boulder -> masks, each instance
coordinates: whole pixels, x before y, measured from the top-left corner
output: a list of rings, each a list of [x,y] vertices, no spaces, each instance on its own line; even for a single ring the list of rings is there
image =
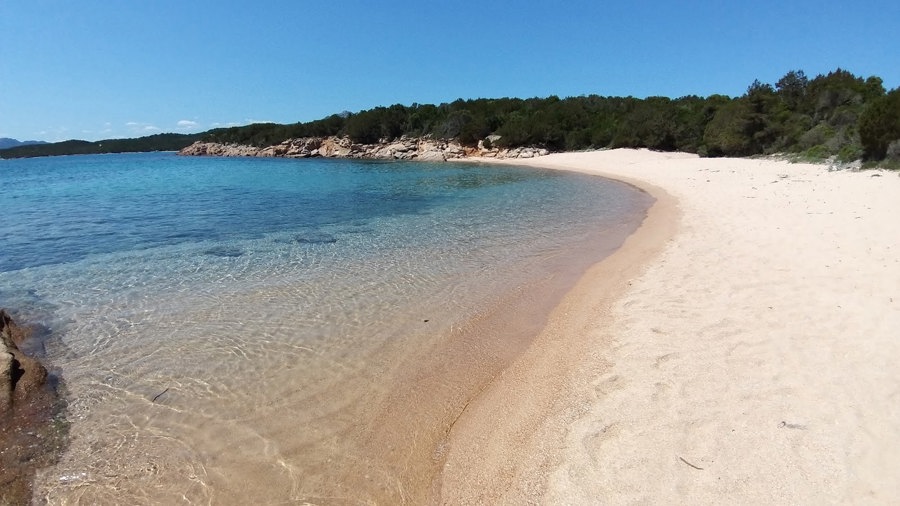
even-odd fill
[[[328,137],[323,140],[318,149],[318,155],[325,157],[349,157],[351,151],[349,138]]]
[[[397,142],[387,146],[387,149],[395,153],[405,153],[416,148],[409,145],[404,142]]]
[[[14,356],[5,350],[0,352],[0,414],[11,409],[13,400],[13,386],[12,379],[14,370]]]
[[[22,353],[21,349],[27,348],[31,330],[17,325],[5,311],[0,308],[0,504],[29,504],[33,502],[31,484],[37,470],[54,464],[65,447],[67,435],[67,424],[56,422],[65,408],[52,385],[48,384],[47,370],[34,359]]]
[[[19,404],[28,403],[43,395],[47,377],[47,370],[38,362],[20,351],[19,346],[28,336],[27,330],[17,326],[9,315],[4,310],[0,309],[0,369],[0,414],[13,409]]]
[[[419,161],[428,162],[441,162],[446,161],[443,152],[436,150],[431,150],[429,151],[419,152],[415,159]]]

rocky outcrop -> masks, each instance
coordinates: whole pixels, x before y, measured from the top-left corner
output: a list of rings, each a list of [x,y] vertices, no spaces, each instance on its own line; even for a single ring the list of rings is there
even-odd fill
[[[466,158],[531,158],[548,154],[546,148],[522,147],[510,149],[492,147],[500,137],[494,136],[479,143],[477,147],[466,147],[453,140],[440,140],[427,137],[419,138],[403,137],[399,139],[372,144],[356,144],[346,137],[316,137],[289,139],[279,144],[261,148],[246,145],[197,142],[179,151],[179,155],[192,156],[260,157],[277,157],[298,158],[319,157],[384,160],[410,160],[434,162]]]
[[[31,484],[36,470],[53,464],[63,450],[67,434],[67,427],[62,418],[64,404],[53,387],[49,384],[47,369],[36,360],[21,351],[26,340],[30,338],[30,329],[17,325],[4,309],[0,309],[0,504],[27,504],[31,502]]]
[[[21,352],[19,348],[28,335],[27,330],[17,326],[5,310],[0,309],[0,416],[22,404],[26,404],[43,395],[43,391],[47,380],[47,369],[34,359]]]

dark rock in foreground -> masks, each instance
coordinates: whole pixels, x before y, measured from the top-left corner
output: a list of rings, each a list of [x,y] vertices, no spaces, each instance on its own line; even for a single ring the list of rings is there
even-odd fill
[[[27,331],[17,326],[12,319],[4,310],[0,310],[0,337],[2,341],[0,348],[0,416],[13,409],[36,400],[43,395],[43,388],[47,380],[47,370],[39,362],[19,351],[19,346],[27,337]]]
[[[60,416],[64,407],[57,393],[56,383],[42,364],[25,354],[20,349],[30,336],[30,329],[18,326],[4,310],[0,308],[0,504],[28,504],[31,499],[31,482],[37,469],[53,464],[62,449],[67,427]]]

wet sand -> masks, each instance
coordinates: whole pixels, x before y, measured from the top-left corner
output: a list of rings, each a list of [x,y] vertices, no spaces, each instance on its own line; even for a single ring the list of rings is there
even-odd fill
[[[631,182],[659,199],[640,229],[615,254],[593,267],[556,309],[538,340],[469,406],[453,428],[435,502],[449,504],[800,503],[892,503],[900,500],[900,483],[894,477],[900,458],[900,377],[893,373],[900,358],[900,180],[895,172],[829,172],[827,166],[748,159],[700,159],[692,155],[630,149],[553,155],[526,161],[498,162],[582,171]]]

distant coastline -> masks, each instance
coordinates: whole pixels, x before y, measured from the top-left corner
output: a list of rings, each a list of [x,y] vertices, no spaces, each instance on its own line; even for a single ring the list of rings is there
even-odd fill
[[[131,139],[109,139],[91,142],[82,140],[70,140],[53,143],[36,143],[24,145],[20,145],[6,149],[0,149],[0,158],[25,158],[51,156],[142,152],[167,151],[177,151],[200,139],[204,134],[182,134],[166,133]]]
[[[900,168],[900,89],[886,90],[879,76],[864,78],[841,69],[809,79],[802,71],[790,71],[772,85],[754,81],[740,98],[721,95],[641,98],[588,95],[573,97],[460,99],[449,103],[380,106],[354,113],[344,112],[312,121],[289,124],[261,123],[214,129],[194,134],[159,134],[133,139],[110,139],[92,142],[73,140],[50,144],[0,149],[1,158],[62,155],[183,150],[197,141],[241,148],[210,148],[213,152],[227,156],[343,156],[362,158],[402,159],[430,157],[447,159],[483,155],[501,157],[522,147],[523,153],[543,151],[552,153],[623,148],[643,148],[664,152],[686,152],[709,158],[784,155],[792,159],[815,162],[833,160],[841,164],[863,161],[865,165]],[[336,147],[327,155],[309,142],[316,139],[331,139]],[[421,150],[406,141],[431,139],[432,144]],[[434,147],[444,143],[446,150]]]

